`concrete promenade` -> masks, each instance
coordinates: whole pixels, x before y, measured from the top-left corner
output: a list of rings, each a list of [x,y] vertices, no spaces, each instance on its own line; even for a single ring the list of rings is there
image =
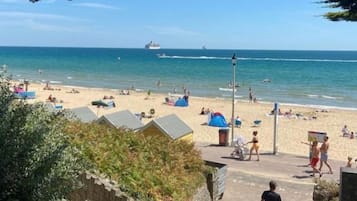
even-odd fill
[[[203,159],[220,163],[227,164],[228,168],[228,172],[225,182],[225,190],[222,201],[235,201],[239,200],[254,201],[260,201],[262,192],[268,189],[268,184],[271,179],[274,179],[278,184],[277,192],[282,196],[282,200],[287,201],[311,201],[313,192],[314,180],[310,175],[312,174],[312,168],[308,165],[309,161],[307,157],[298,156],[280,153],[277,155],[263,151],[260,157],[260,161],[256,161],[256,157],[254,154],[251,161],[241,161],[230,157],[233,148],[229,147],[210,145],[195,145],[200,151],[201,149]],[[333,174],[328,174],[328,168],[324,165],[322,169],[323,174],[322,179],[329,180],[333,180],[339,182],[340,168],[346,165],[346,161],[328,160],[333,170]],[[316,174],[314,178],[318,179],[320,175]]]

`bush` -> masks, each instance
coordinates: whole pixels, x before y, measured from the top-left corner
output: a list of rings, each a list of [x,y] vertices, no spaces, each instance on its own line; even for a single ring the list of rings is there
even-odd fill
[[[313,196],[313,200],[316,201],[338,201],[339,191],[339,186],[336,182],[332,181],[322,180],[318,180],[320,181],[316,181],[317,183],[314,188]]]
[[[204,163],[201,159],[200,152],[194,149],[194,145],[183,141],[171,141],[165,138],[155,137],[145,137],[140,133],[136,133],[122,129],[111,128],[105,125],[91,124],[86,124],[75,122],[70,125],[67,130],[71,135],[72,141],[76,146],[82,150],[86,158],[93,163],[95,169],[119,183],[121,189],[139,200],[173,200],[177,201],[184,200],[188,200],[205,181],[203,173],[204,167]]]
[[[1,82],[0,99],[0,158],[0,200],[42,201],[57,200],[63,198],[76,187],[76,178],[82,170],[84,170],[85,164],[80,158],[80,152],[72,146],[68,140],[68,135],[64,133],[64,129],[67,122],[66,119],[53,113],[46,112],[42,104],[36,104],[30,105],[23,101],[14,99],[12,92],[10,91],[8,82]]]

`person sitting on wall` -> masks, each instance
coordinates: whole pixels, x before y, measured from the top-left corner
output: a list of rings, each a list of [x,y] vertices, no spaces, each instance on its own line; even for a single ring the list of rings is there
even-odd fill
[[[200,113],[200,115],[204,115],[205,113],[205,108],[203,106]]]

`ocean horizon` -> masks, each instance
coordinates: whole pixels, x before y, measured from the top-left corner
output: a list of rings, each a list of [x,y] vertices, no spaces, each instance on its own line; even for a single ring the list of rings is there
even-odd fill
[[[282,104],[351,109],[357,109],[357,67],[357,51],[285,50],[248,50],[179,49],[168,49],[150,50],[142,48],[96,48],[32,47],[0,47],[0,65],[6,65],[8,74],[12,74],[13,80],[27,80],[38,83],[44,83],[48,81],[53,85],[116,89],[124,89],[133,88],[145,91],[150,90],[156,93],[161,93],[165,94],[175,92],[182,94],[183,88],[187,88],[192,96],[219,98],[232,98],[232,91],[228,88],[233,76],[231,58],[234,53],[237,55],[238,61],[235,71],[236,82],[239,86],[235,96],[240,100],[248,100],[249,87],[259,102],[278,102]]]

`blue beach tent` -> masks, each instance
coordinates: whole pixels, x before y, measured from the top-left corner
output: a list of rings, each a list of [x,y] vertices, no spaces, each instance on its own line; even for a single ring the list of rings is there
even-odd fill
[[[175,102],[175,106],[182,107],[187,107],[188,105],[188,103],[185,99],[181,98],[179,99]]]
[[[228,127],[228,125],[226,121],[224,116],[221,114],[219,113],[210,114],[212,115],[210,122],[208,124],[209,126],[218,127]]]

